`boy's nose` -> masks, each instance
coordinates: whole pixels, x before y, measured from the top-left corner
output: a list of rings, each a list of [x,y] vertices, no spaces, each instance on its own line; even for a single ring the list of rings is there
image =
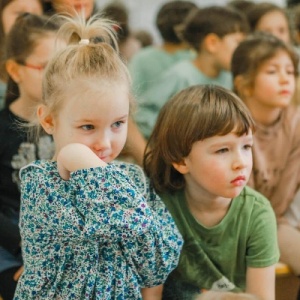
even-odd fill
[[[242,169],[246,167],[247,165],[247,161],[245,157],[243,155],[239,154],[235,157],[235,158],[232,165],[233,169]]]

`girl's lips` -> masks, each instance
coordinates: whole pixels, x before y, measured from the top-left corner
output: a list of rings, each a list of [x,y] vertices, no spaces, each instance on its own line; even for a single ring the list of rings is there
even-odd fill
[[[282,92],[281,90],[279,94],[282,95],[289,95],[292,93],[288,90],[282,90]]]

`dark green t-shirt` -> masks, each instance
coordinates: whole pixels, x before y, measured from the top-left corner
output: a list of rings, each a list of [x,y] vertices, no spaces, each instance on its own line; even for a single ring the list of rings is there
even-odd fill
[[[192,294],[203,289],[225,291],[243,291],[245,287],[247,267],[257,268],[270,266],[278,262],[279,256],[277,237],[276,219],[272,208],[268,200],[264,196],[246,186],[239,196],[233,199],[230,207],[226,215],[218,225],[209,228],[200,224],[191,214],[186,203],[184,191],[179,191],[174,194],[163,194],[161,197],[170,211],[184,239],[184,245],[178,266],[170,275],[164,289],[177,293],[175,289],[182,289],[182,283],[186,292],[191,287]]]

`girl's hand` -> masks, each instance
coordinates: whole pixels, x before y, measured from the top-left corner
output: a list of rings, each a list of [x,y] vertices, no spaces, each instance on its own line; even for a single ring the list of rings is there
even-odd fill
[[[149,288],[142,288],[141,291],[142,296],[143,300],[160,300],[162,299],[163,285],[158,285],[160,286],[157,286]]]
[[[13,277],[14,281],[18,281],[24,270],[24,268],[22,265],[14,275]]]
[[[108,165],[98,157],[90,148],[85,145],[78,143],[73,143],[67,145],[60,150],[57,157],[57,161],[58,171],[60,175],[64,180],[68,180],[70,177],[70,173],[76,171],[80,169],[85,169],[99,167],[103,167]]]

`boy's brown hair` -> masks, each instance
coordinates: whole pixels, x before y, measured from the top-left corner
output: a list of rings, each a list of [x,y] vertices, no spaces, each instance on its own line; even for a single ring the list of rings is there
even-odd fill
[[[144,162],[144,168],[154,187],[159,192],[171,192],[183,188],[185,184],[183,176],[171,164],[181,162],[183,158],[188,156],[194,143],[218,135],[225,135],[233,131],[239,136],[246,134],[251,130],[254,131],[254,122],[247,108],[239,98],[235,94],[228,90],[219,86],[209,85],[196,85],[183,90],[177,94],[162,107],[157,122],[147,144]]]
[[[222,38],[226,35],[239,32],[247,34],[249,31],[249,25],[246,16],[238,11],[232,8],[219,6],[211,6],[205,8],[195,9],[190,13],[181,29],[179,34],[183,40],[189,44],[197,51],[207,35],[211,34],[215,34],[219,37]]]

